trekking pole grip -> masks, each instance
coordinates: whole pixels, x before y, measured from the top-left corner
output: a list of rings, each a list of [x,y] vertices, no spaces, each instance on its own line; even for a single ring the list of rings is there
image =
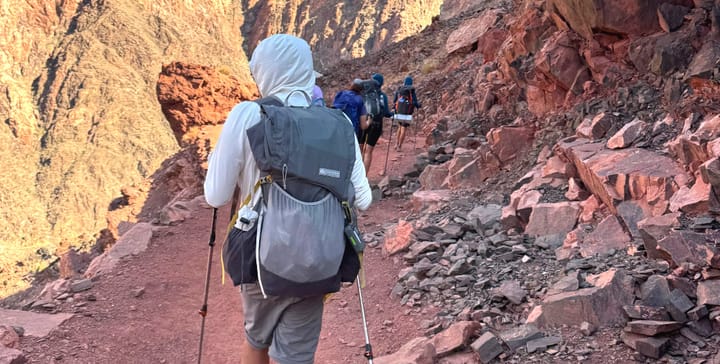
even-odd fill
[[[209,242],[209,246],[213,247],[215,245],[216,235],[216,231],[215,233],[216,228],[217,214],[217,208],[213,208],[213,214],[211,226],[211,230]]]

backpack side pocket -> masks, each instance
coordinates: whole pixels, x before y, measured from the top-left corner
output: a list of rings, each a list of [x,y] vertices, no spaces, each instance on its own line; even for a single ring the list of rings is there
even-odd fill
[[[256,248],[255,243],[257,228],[257,224],[253,224],[253,227],[246,231],[241,230],[234,227],[231,230],[223,247],[222,255],[226,271],[231,278],[235,286],[242,284],[257,282],[257,270],[255,258],[256,254]]]

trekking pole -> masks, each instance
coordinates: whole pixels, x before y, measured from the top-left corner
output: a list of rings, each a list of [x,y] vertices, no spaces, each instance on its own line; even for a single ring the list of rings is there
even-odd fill
[[[361,151],[361,153],[364,160],[365,157],[365,153],[367,145],[367,142],[369,138],[369,134],[368,132],[369,126],[367,130],[366,128],[365,137],[365,139],[363,143],[363,147]]]
[[[199,313],[202,317],[199,347],[198,354],[198,364],[201,364],[204,335],[205,321],[207,313],[207,305],[209,293],[209,287],[211,271],[213,251],[215,246],[216,234],[215,235],[217,216],[217,208],[214,208],[211,226],[211,232],[209,242],[210,249],[209,251],[204,292],[204,301]],[[240,192],[239,188],[236,186],[233,195],[230,210],[230,222],[232,225],[232,220],[235,214]]]
[[[386,158],[383,171],[381,175],[383,176],[386,175],[389,156],[389,152],[391,147],[391,143],[393,132],[393,128],[395,119],[395,115],[393,112],[393,115],[391,119],[391,124],[390,133],[388,141],[388,145],[386,154]]]
[[[199,347],[198,354],[198,364],[201,363],[204,334],[205,323],[205,319],[207,314],[207,306],[209,290],[210,276],[212,262],[213,250],[215,243],[215,239],[216,237],[215,232],[217,216],[217,208],[213,208],[213,213],[209,243],[208,266],[207,264],[206,278],[204,290],[204,299],[203,304],[199,312],[202,318]]]
[[[358,274],[357,281],[359,299],[364,332],[365,340],[365,351],[364,356],[370,364],[373,364],[373,354],[369,336],[368,328],[365,311],[361,287],[362,283]]]
[[[414,153],[416,149],[417,139],[417,135],[419,127],[419,121],[417,120],[415,120],[415,128],[413,142],[413,151]]]

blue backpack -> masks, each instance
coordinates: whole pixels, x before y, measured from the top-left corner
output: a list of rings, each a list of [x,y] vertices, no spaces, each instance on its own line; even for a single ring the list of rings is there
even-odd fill
[[[359,133],[360,128],[359,121],[360,117],[359,113],[360,111],[356,104],[357,103],[358,95],[352,91],[344,90],[337,93],[334,99],[332,107],[336,109],[342,110],[348,117],[351,120],[356,133]]]

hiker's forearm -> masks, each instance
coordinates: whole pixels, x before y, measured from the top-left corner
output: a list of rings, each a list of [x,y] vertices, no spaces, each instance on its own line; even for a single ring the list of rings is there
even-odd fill
[[[355,199],[354,206],[361,210],[366,210],[370,205],[372,201],[372,194],[366,174],[361,152],[357,140],[355,142],[355,152],[356,156],[352,172],[351,179],[355,194]]]

